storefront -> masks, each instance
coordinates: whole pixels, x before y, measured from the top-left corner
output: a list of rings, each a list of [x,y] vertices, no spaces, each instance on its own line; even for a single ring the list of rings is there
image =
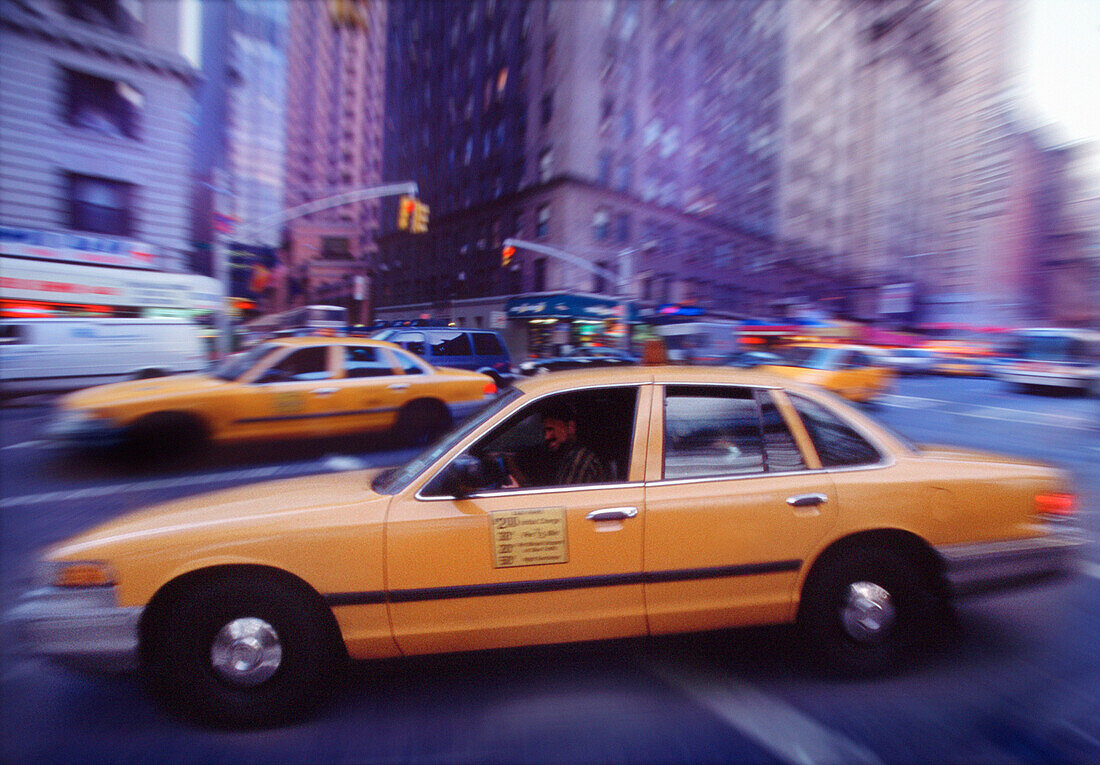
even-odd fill
[[[69,233],[0,226],[0,316],[42,317],[72,315],[199,318],[211,314],[220,304],[222,291],[217,281],[209,277],[153,270],[157,260],[154,248],[141,242]]]
[[[587,345],[597,345],[626,348],[631,339],[631,326],[636,320],[633,304],[593,295],[558,293],[541,293],[510,298],[505,305],[505,313],[510,324],[521,324],[526,337],[527,355],[534,357],[555,356],[569,349]]]

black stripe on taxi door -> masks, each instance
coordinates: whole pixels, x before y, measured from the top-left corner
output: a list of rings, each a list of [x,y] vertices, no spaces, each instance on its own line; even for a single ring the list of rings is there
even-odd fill
[[[656,572],[580,577],[529,581],[400,590],[390,592],[378,591],[355,593],[337,593],[324,596],[330,606],[379,604],[388,601],[397,603],[545,592],[596,587],[686,581],[702,579],[746,576],[797,571],[802,564],[798,559],[772,562]]]

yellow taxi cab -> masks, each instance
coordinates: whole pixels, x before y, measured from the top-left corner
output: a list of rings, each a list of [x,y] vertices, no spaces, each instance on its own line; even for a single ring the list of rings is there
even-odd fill
[[[93,387],[62,397],[47,433],[61,443],[89,445],[123,442],[144,449],[192,446],[202,441],[229,442],[277,438],[311,437],[391,430],[402,439],[413,444],[440,433],[497,394],[495,383],[487,375],[435,366],[392,344],[360,338],[312,336],[273,340],[226,359],[208,372],[131,381]]]
[[[1080,540],[1069,525],[1076,505],[1064,473],[1041,464],[959,448],[913,446],[833,395],[758,371],[708,367],[636,367],[557,373],[524,380],[402,467],[314,476],[256,484],[171,502],[122,517],[52,546],[41,560],[37,583],[8,616],[22,642],[39,654],[87,669],[140,669],[170,708],[197,719],[235,725],[268,725],[300,712],[317,699],[344,661],[796,622],[810,649],[831,666],[856,673],[882,672],[914,656],[945,599],[1068,572]],[[525,464],[522,483],[510,465]],[[583,463],[591,472],[560,472]]]
[[[931,351],[936,356],[930,371],[937,374],[959,376],[985,376],[991,374],[993,367],[992,351],[981,347],[967,344],[937,343],[929,343],[922,347]]]
[[[782,352],[782,363],[765,366],[766,371],[800,382],[816,385],[852,401],[865,402],[893,389],[895,373],[879,350],[871,347],[842,344],[805,343],[787,346]]]

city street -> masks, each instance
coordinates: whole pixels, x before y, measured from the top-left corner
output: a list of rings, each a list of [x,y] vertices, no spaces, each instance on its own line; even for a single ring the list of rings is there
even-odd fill
[[[826,678],[802,661],[792,629],[767,628],[355,664],[330,703],[304,723],[263,732],[224,732],[194,728],[167,715],[144,693],[137,678],[84,676],[19,654],[6,623],[0,636],[0,762],[416,762],[909,762],[1094,762],[1100,759],[1100,536],[1100,400],[1020,394],[994,379],[918,377],[900,379],[896,389],[864,410],[915,442],[957,445],[1037,458],[1071,471],[1079,497],[1079,521],[1089,534],[1079,577],[960,603],[956,631],[942,638],[932,655],[898,676],[868,680]],[[275,478],[397,464],[414,453],[393,450],[380,438],[225,448],[169,464],[133,464],[102,456],[66,454],[52,449],[42,434],[51,414],[48,398],[14,401],[0,410],[0,612],[9,609],[23,589],[37,549],[97,523],[154,502]]]

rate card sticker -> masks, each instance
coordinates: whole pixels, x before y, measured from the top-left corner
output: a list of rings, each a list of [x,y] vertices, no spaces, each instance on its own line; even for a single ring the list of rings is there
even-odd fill
[[[489,513],[493,545],[494,564],[495,568],[563,563],[568,561],[566,541],[566,520],[564,507],[523,509],[497,511]]]

